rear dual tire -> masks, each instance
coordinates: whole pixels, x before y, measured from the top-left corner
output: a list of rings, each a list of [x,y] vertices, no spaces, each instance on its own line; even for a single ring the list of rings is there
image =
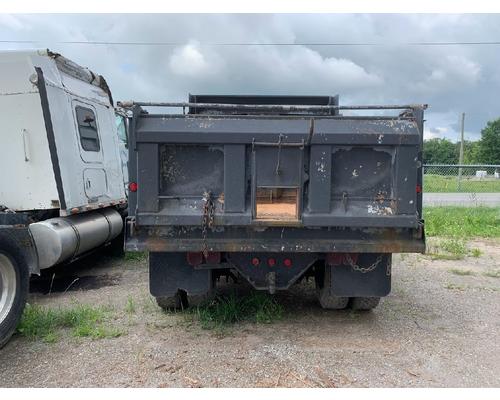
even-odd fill
[[[380,302],[381,297],[354,297],[350,299],[350,302],[349,306],[354,310],[361,311],[368,311],[373,309],[377,307]]]
[[[331,279],[331,271],[332,267],[328,266],[319,266],[315,275],[317,297],[320,304],[323,309],[336,310],[341,310],[346,308],[350,308],[357,311],[368,311],[376,308],[380,301],[380,297],[340,297],[332,294],[330,285]]]
[[[194,295],[189,295],[183,290],[179,290],[175,295],[171,296],[164,296],[156,297],[156,301],[159,307],[160,307],[165,311],[178,310],[182,310],[191,307],[196,307],[213,297],[213,291],[204,294]]]
[[[380,302],[380,297],[339,297],[328,295],[329,296],[324,295],[319,297],[320,306],[324,309],[339,310],[347,308],[350,308],[357,311],[369,311],[377,307]]]

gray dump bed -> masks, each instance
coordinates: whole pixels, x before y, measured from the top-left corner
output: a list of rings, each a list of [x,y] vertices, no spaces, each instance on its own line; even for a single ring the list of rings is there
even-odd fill
[[[212,251],[303,251],[419,252],[424,250],[421,184],[421,159],[424,106],[338,106],[338,97],[254,96],[191,96],[189,103],[134,103],[130,135],[130,182],[137,182],[137,190],[129,195],[130,210],[126,246],[130,250],[169,251],[202,251],[205,247]],[[146,113],[154,106],[182,107],[183,114]],[[390,110],[393,116],[385,116]]]

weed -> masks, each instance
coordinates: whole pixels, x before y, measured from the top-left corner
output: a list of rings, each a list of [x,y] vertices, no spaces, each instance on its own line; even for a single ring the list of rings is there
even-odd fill
[[[465,288],[464,286],[451,283],[447,283],[449,284],[445,285],[445,288],[451,290],[457,290],[461,291],[465,290]]]
[[[147,257],[147,253],[145,252],[125,252],[124,259],[126,261],[132,261],[137,262],[145,260]]]
[[[473,276],[477,274],[471,270],[465,270],[453,268],[448,270],[450,273],[461,276]]]
[[[160,309],[157,304],[155,298],[149,295],[143,299],[141,303],[141,308],[144,313],[153,314],[157,313]]]
[[[500,278],[500,269],[495,270],[489,271],[483,273],[483,275],[488,277],[495,278]]]
[[[471,248],[471,253],[472,257],[478,258],[482,255],[482,251],[481,250],[477,248],[473,248],[472,250]]]
[[[456,239],[446,239],[441,242],[440,245],[443,250],[455,256],[459,259],[464,258],[464,257],[467,253],[467,249],[465,244],[463,241]]]
[[[71,329],[73,337],[90,337],[94,339],[118,336],[122,334],[118,330],[107,328],[104,324],[109,309],[102,307],[95,307],[81,304],[77,304],[69,308],[59,308],[55,309],[34,305],[27,304],[17,330],[21,335],[31,339],[40,339],[47,343],[51,343],[56,342],[59,338],[59,330],[64,329]]]
[[[254,292],[247,296],[239,296],[232,294],[226,297],[220,296],[195,308],[190,311],[199,321],[203,329],[222,329],[227,326],[242,321],[251,321],[259,323],[271,323],[283,317],[283,307],[273,298],[266,294],[258,292]]]
[[[125,307],[126,312],[129,314],[135,314],[136,310],[136,306],[134,300],[130,295],[127,299],[127,303]]]
[[[440,240],[437,244],[432,246],[430,245],[427,252],[433,259],[454,260],[459,260],[464,258],[467,254],[467,249],[464,241],[454,238],[448,239]]]

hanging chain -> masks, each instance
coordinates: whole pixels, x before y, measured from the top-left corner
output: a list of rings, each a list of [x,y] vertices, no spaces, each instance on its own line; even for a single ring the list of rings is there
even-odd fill
[[[352,269],[361,273],[367,273],[372,271],[379,265],[382,260],[383,256],[382,254],[377,257],[376,259],[370,266],[366,267],[362,267],[356,264],[352,259],[349,253],[345,253],[345,260],[352,268]]]
[[[202,223],[202,241],[203,239],[202,250],[203,254],[207,259],[208,253],[208,246],[207,239],[208,229],[213,227],[214,223],[215,205],[212,198],[212,193],[210,191],[203,193],[203,202],[204,200]]]

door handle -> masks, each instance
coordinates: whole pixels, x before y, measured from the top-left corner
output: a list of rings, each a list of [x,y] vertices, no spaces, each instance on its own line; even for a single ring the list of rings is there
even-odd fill
[[[27,133],[28,133],[26,129],[23,128],[22,131],[23,146],[24,154],[24,158],[25,162],[28,162],[30,160],[29,153],[28,138]]]

